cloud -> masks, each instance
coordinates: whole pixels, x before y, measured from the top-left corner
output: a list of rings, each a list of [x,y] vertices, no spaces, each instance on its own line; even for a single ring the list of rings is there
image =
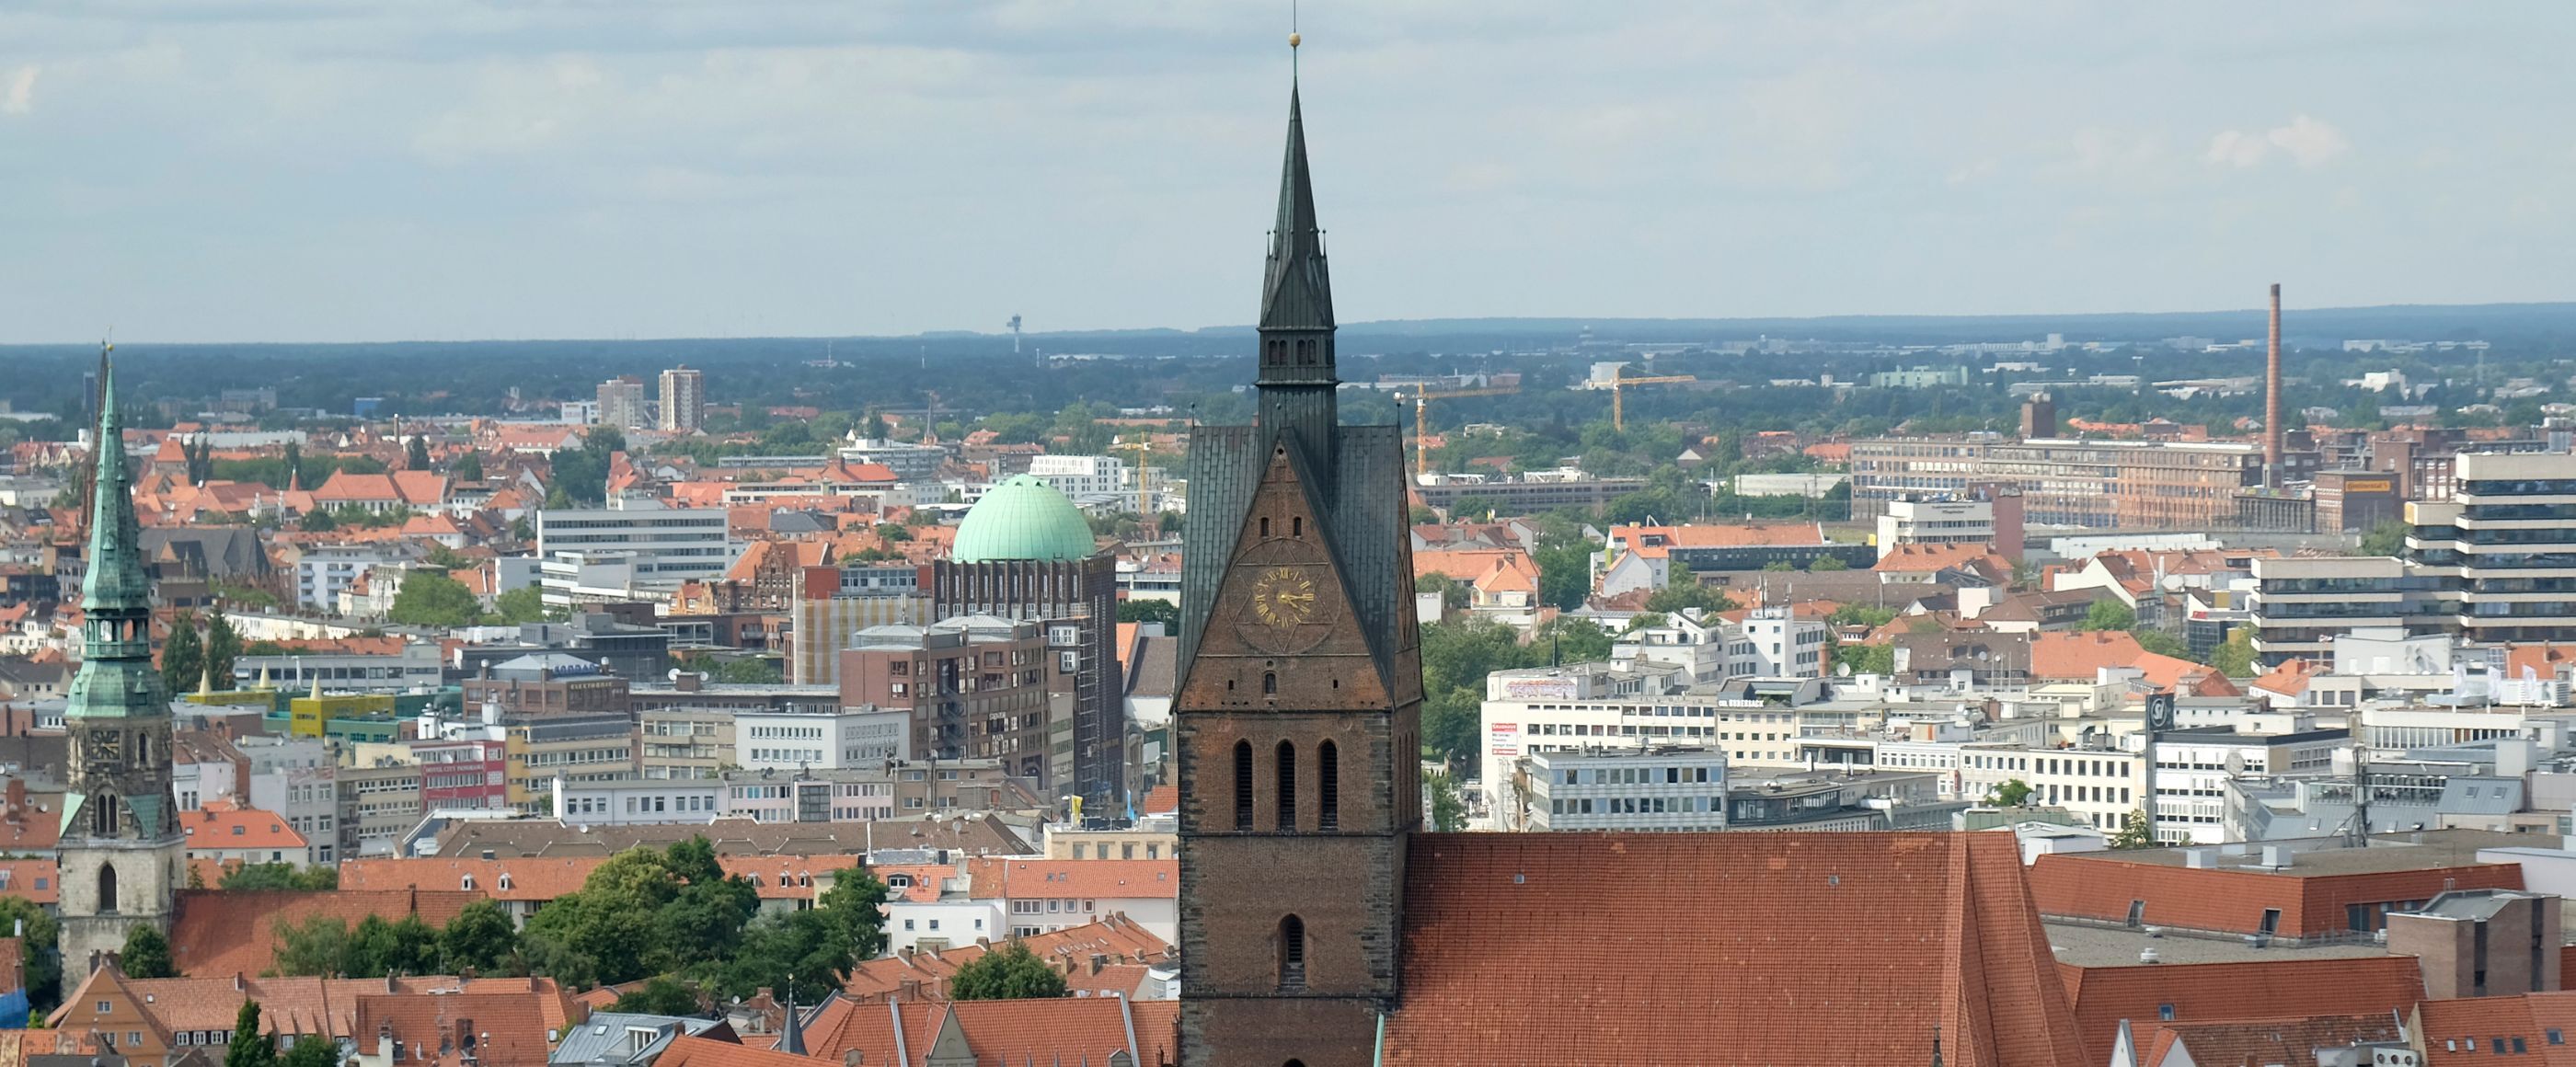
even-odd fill
[[[2259,131],[2224,130],[2213,137],[2204,158],[2213,165],[2249,168],[2264,164],[2276,151],[2286,155],[2297,167],[2312,168],[2331,162],[2350,151],[2350,142],[2336,126],[2300,113],[2285,125]]]
[[[31,65],[12,71],[6,80],[5,88],[0,88],[0,113],[11,114],[29,114],[33,108],[33,93],[42,67]]]

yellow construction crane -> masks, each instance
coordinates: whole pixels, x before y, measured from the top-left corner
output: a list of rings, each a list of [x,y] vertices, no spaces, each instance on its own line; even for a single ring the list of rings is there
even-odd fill
[[[1138,500],[1138,513],[1140,520],[1152,517],[1150,490],[1147,483],[1148,467],[1145,460],[1152,447],[1151,436],[1149,431],[1142,440],[1131,442],[1114,442],[1107,447],[1113,450],[1132,450],[1137,452],[1135,466]]]
[[[1679,375],[1636,377],[1621,377],[1615,369],[1605,385],[1613,393],[1613,408],[1614,430],[1624,433],[1623,389],[1629,386],[1696,382],[1695,375]]]
[[[1411,398],[1416,410],[1415,456],[1417,477],[1428,473],[1427,420],[1428,402],[1434,399],[1448,399],[1516,394],[1520,391],[1517,384],[1474,389],[1416,391]],[[1395,397],[1401,404],[1406,397],[1400,393]]]

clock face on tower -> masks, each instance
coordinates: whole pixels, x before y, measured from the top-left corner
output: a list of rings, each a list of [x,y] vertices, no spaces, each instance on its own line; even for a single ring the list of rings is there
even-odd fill
[[[1313,577],[1296,567],[1278,566],[1267,568],[1253,585],[1252,617],[1269,626],[1293,626],[1309,622],[1315,615],[1317,586]]]
[[[1329,567],[1290,557],[1283,560],[1276,549],[1262,554],[1273,556],[1271,560],[1254,563],[1246,587],[1235,629],[1254,648],[1273,655],[1292,655],[1311,650],[1328,636],[1341,608]]]

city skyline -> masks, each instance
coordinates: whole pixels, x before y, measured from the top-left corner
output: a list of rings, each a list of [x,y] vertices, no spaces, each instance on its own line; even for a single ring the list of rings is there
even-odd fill
[[[1128,9],[1030,3],[919,11],[798,4],[659,4],[634,13],[470,7],[432,20],[389,5],[257,0],[210,11],[140,0],[116,5],[37,3],[0,14],[0,173],[26,193],[0,212],[17,239],[0,253],[2,341],[238,341],[882,335],[999,328],[1015,312],[1037,331],[1244,324],[1255,302],[1253,263],[1288,70],[1286,12],[1257,4]],[[2567,126],[2535,26],[2571,15],[2535,5],[2432,10],[2383,5],[2234,12],[1963,6],[1630,6],[1608,14],[1540,5],[1307,5],[1306,106],[1336,132],[1316,155],[1346,177],[1319,193],[1342,232],[1344,317],[1355,321],[1494,316],[1709,317],[2149,311],[2243,307],[2264,281],[2289,281],[2295,307],[2556,300],[2576,258],[2564,180],[2576,147],[2540,132]]]

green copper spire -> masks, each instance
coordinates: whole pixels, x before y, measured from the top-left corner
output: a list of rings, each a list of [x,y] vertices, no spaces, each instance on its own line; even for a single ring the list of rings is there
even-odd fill
[[[123,609],[149,611],[151,588],[142,566],[139,527],[130,498],[131,484],[115,400],[113,370],[111,365],[101,370],[99,422],[95,455],[92,509],[88,534],[88,567],[83,586],[82,608],[86,612]]]
[[[66,717],[125,718],[168,715],[168,699],[158,672],[151,662],[150,620],[152,587],[143,565],[138,524],[131,500],[131,481],[121,436],[111,369],[103,372],[100,390],[100,413],[94,453],[95,473],[88,536],[87,572],[83,584],[83,661],[71,687]]]

